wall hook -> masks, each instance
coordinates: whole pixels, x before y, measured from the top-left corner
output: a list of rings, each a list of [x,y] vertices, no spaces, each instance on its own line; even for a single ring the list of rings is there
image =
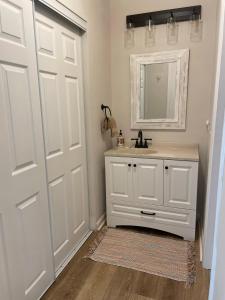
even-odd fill
[[[108,120],[107,111],[108,109],[110,113],[110,116],[112,116],[111,110],[109,106],[105,106],[103,103],[101,106],[101,110],[104,111],[105,115],[105,116]]]

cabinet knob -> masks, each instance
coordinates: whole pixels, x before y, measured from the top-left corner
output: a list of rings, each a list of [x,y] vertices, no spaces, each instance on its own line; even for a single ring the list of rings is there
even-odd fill
[[[137,165],[136,164],[133,165],[136,169]]]
[[[128,167],[131,167],[131,164],[128,164]]]
[[[167,166],[165,166],[165,169],[168,170],[170,168]]]

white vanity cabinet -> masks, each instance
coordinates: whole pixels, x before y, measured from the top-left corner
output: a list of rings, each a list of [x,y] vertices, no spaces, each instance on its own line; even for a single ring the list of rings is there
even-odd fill
[[[153,228],[173,233],[183,237],[186,240],[195,240],[196,213],[197,192],[198,172],[198,161],[162,159],[164,157],[158,159],[149,157],[146,158],[118,156],[110,156],[106,154],[105,160],[106,174],[107,212],[107,226],[114,227],[121,225],[129,225]]]

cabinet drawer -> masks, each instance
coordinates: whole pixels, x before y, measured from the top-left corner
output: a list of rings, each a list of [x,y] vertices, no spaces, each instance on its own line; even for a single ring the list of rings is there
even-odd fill
[[[138,225],[138,223],[144,221],[150,224],[152,223],[165,224],[180,227],[178,226],[184,227],[188,227],[195,228],[195,224],[196,212],[191,210],[180,209],[160,206],[153,206],[146,209],[146,208],[137,207],[125,205],[118,203],[111,203],[110,208],[111,208],[109,212],[111,216],[115,216],[132,220],[134,221],[134,225]]]

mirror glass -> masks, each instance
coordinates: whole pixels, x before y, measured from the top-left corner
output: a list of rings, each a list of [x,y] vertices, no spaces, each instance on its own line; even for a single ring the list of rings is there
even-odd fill
[[[172,61],[164,63],[144,64],[140,64],[140,108],[139,112],[140,114],[139,118],[144,120],[157,119],[175,119],[176,110],[176,104],[177,78],[177,61]]]

